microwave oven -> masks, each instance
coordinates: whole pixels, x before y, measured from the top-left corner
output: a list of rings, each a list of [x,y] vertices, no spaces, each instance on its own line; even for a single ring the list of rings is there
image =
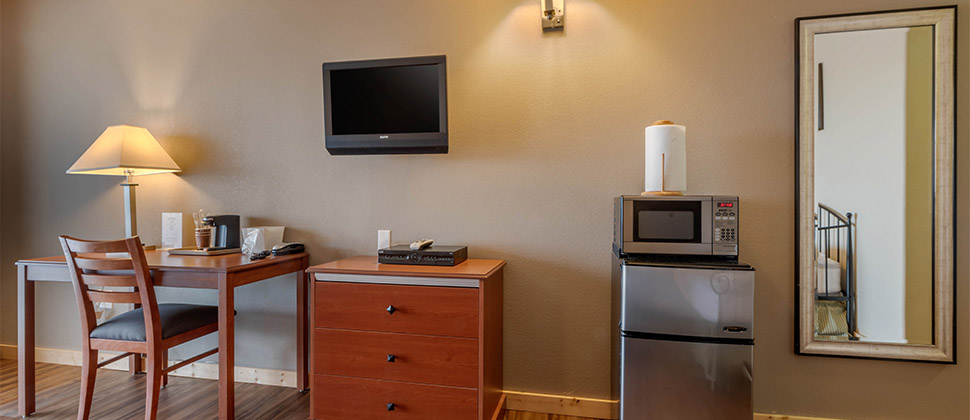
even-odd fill
[[[737,196],[707,196],[695,195],[673,196],[650,196],[637,195],[616,197],[614,201],[614,252],[621,256],[675,256],[708,257],[717,260],[737,261],[740,235],[739,226],[739,200]]]

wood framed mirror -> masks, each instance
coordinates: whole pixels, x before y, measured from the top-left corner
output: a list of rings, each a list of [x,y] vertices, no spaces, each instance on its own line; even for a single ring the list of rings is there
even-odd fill
[[[803,354],[954,363],[955,201],[955,6],[946,7],[802,18],[796,20],[796,260],[796,353]]]

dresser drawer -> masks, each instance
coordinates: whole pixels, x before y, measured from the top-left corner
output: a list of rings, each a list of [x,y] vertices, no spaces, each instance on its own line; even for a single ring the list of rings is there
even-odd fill
[[[313,366],[316,373],[422,383],[477,388],[478,384],[478,339],[412,335],[392,333],[323,329],[315,329],[313,333],[314,345]]]
[[[370,284],[314,281],[314,327],[376,331],[476,338],[479,331],[478,289],[464,288]]]
[[[477,420],[477,390],[472,389],[355,378],[316,374],[313,379],[312,391],[311,418],[319,420],[370,420],[374,419],[417,420],[442,419],[455,420]],[[393,404],[393,410],[389,411],[388,404]]]

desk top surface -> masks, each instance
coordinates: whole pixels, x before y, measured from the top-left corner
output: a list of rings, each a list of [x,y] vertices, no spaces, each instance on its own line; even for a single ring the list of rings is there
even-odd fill
[[[227,272],[257,268],[263,266],[272,265],[306,257],[308,253],[301,253],[275,257],[271,256],[264,259],[251,261],[248,256],[239,253],[211,256],[175,255],[171,255],[162,250],[145,251],[149,267],[153,269]],[[16,265],[65,265],[65,256],[57,256],[19,260]]]
[[[475,278],[486,278],[505,265],[505,261],[489,259],[469,259],[455,266],[436,266],[389,264],[378,264],[376,256],[357,256],[310,267],[307,271],[311,273],[326,273],[349,274],[411,276],[424,277]]]

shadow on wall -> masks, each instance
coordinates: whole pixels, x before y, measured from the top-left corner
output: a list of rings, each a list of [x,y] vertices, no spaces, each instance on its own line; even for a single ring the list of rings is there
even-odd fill
[[[275,299],[266,299],[267,293],[271,294],[278,290],[295,290],[293,275],[285,275],[268,281],[247,285],[236,289],[236,309],[235,326],[237,338],[243,336],[250,339],[236,339],[237,365],[253,368],[295,369],[296,354],[289,350],[295,345],[296,325],[294,316],[295,306],[280,310],[274,310],[272,306],[279,301]],[[160,303],[189,303],[205,305],[217,305],[218,299],[215,290],[199,289],[188,290],[184,289],[159,287],[156,292]],[[174,348],[169,356],[174,360],[182,360],[218,345],[217,333]],[[204,359],[208,362],[218,361],[218,354]],[[252,340],[253,334],[258,331],[259,340]]]
[[[0,316],[0,342],[13,344],[17,339],[17,317],[13,310],[16,306],[17,286],[17,270],[13,263],[22,255],[23,243],[16,243],[8,238],[22,238],[28,228],[27,224],[17,222],[23,220],[24,204],[22,200],[3,199],[0,208],[0,229],[7,240],[0,243],[0,308],[4,308],[4,316]],[[18,83],[25,78],[23,67],[6,65],[3,67],[2,92],[6,118],[3,119],[3,133],[4,141],[2,145],[3,164],[0,173],[0,187],[5,197],[21,197],[26,187],[23,182],[25,178],[23,145],[18,141],[14,141],[13,135],[23,136],[23,130],[27,123],[19,119],[11,118],[14,114],[21,115],[22,111],[17,109],[11,109],[13,104],[19,103],[27,88],[25,83]],[[21,48],[13,48],[13,34],[20,30],[24,13],[20,10],[23,6],[14,2],[3,2],[2,31],[3,35],[2,50],[2,57],[5,62],[21,61],[27,52]]]
[[[599,354],[608,354],[610,347],[610,310],[595,307],[598,302],[609,302],[611,277],[599,274],[587,260],[579,261],[562,258],[558,260],[531,258],[527,255],[509,253],[507,249],[519,249],[514,246],[507,248],[479,247],[469,247],[469,257],[502,259],[509,262],[504,269],[504,348],[507,385],[511,378],[518,390],[564,394],[564,390],[551,388],[549,384],[566,383],[576,377],[594,378],[603,376],[601,372],[609,372],[609,357],[601,358]],[[536,353],[554,355],[560,365],[570,369],[550,369],[545,365],[532,362]],[[576,330],[575,314],[593,314],[594,319],[584,319],[577,323],[601,326],[597,328]],[[593,384],[592,388],[610,390],[608,374],[601,383]],[[597,247],[596,258],[604,258],[609,263],[609,252],[598,252],[605,248]],[[571,352],[562,352],[564,348],[577,349]],[[513,373],[508,370],[510,366],[516,367]],[[564,287],[571,293],[562,293]],[[594,395],[582,395],[586,397],[598,397]]]
[[[213,148],[205,146],[210,143],[204,139],[187,135],[175,135],[161,138],[160,142],[172,158],[185,173],[202,174],[212,172],[208,165],[204,163],[211,160],[208,152]]]
[[[227,150],[225,143],[206,137],[187,135],[164,136],[160,143],[183,171],[170,176],[156,175],[139,179],[139,184],[144,184],[153,195],[153,202],[145,204],[159,206],[166,202],[172,205],[186,204],[192,209],[204,208],[208,214],[233,213],[239,212],[239,205],[232,202],[251,195],[251,183],[245,179],[250,172],[237,157],[239,150]],[[171,211],[176,208],[163,206],[157,209],[163,211]],[[228,182],[218,182],[228,177],[234,179]],[[153,119],[148,115],[147,120]]]

